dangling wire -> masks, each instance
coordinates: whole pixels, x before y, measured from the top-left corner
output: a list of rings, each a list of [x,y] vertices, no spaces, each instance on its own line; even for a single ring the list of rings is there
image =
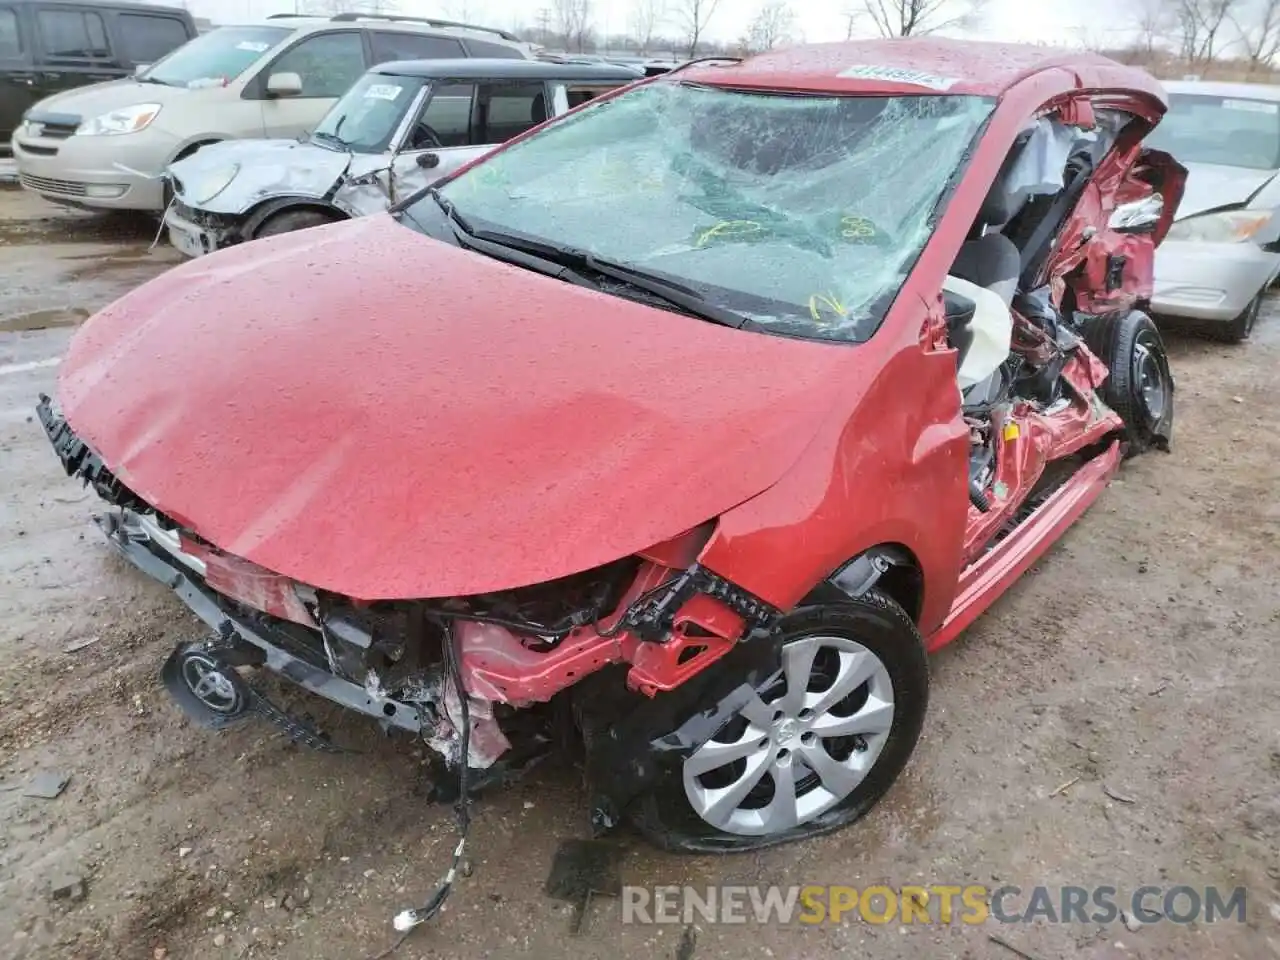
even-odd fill
[[[393,926],[401,935],[394,945],[373,960],[378,960],[390,956],[404,941],[413,929],[432,918],[443,906],[451,891],[463,860],[471,820],[469,806],[470,800],[468,783],[470,724],[468,697],[464,686],[461,665],[461,638],[456,636],[451,621],[445,620],[442,625],[444,636],[442,649],[445,667],[460,702],[460,732],[461,758],[459,768],[459,796],[456,808],[458,827],[460,835],[449,867],[431,898],[420,908],[403,910],[394,917]],[[447,717],[447,694],[443,699]]]

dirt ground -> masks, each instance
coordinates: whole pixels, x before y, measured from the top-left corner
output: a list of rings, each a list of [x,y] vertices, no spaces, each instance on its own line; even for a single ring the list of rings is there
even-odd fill
[[[836,836],[755,855],[680,857],[659,854],[628,833],[618,837],[627,884],[978,884],[1247,887],[1246,923],[1065,924],[910,926],[847,923],[815,926],[622,924],[618,900],[596,898],[575,936],[569,907],[542,893],[558,842],[588,835],[584,798],[571,768],[551,765],[475,806],[472,875],[461,880],[445,912],[402,945],[393,957],[735,958],[772,957],[993,958],[1030,960],[1280,957],[1280,579],[1280,378],[1280,304],[1274,303],[1246,348],[1170,334],[1179,397],[1174,452],[1136,459],[1086,517],[995,608],[933,662],[934,695],[924,737],[904,778],[866,821]],[[378,738],[361,719],[317,711],[357,753],[329,756],[297,747],[256,722],[214,735],[189,725],[159,687],[158,668],[176,641],[200,629],[174,598],[114,557],[88,524],[96,499],[63,476],[31,412],[37,392],[54,390],[57,360],[79,319],[176,261],[164,247],[148,252],[151,226],[62,214],[12,190],[0,190],[0,957],[366,959],[392,944],[391,916],[431,892],[455,842],[451,811],[424,802],[420,749]],[[51,800],[23,795],[40,771],[71,776],[64,793]]]

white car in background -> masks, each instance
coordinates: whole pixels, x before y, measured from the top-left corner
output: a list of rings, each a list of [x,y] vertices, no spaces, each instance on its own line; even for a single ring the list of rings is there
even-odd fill
[[[1184,81],[1165,83],[1171,106],[1146,145],[1169,152],[1188,169],[1188,178],[1175,223],[1157,251],[1152,309],[1157,314],[1206,322],[1209,329],[1222,339],[1237,343],[1250,337],[1264,293],[1280,271],[1280,178],[1280,87],[1245,83]]]
[[[169,166],[174,201],[164,217],[172,244],[192,258],[250,240],[380,212],[450,174],[496,146],[603,93],[644,78],[642,70],[608,63],[565,63],[530,60],[472,58],[468,59],[399,61],[377,65],[355,83],[307,137],[294,140],[247,139],[215,144]]]

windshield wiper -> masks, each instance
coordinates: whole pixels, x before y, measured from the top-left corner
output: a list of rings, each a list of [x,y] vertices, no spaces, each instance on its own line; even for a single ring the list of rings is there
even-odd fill
[[[134,76],[134,78],[137,82],[144,83],[148,83],[167,86],[171,86],[173,85],[149,75]]]
[[[451,201],[441,195],[435,187],[427,192],[455,226],[461,228],[470,238],[532,254],[547,261],[587,270],[643,291],[659,298],[693,316],[740,330],[751,322],[748,318],[707,301],[703,295],[685,285],[633,267],[598,258],[589,252],[488,229],[474,229],[460,217]]]
[[[348,142],[337,136],[328,132],[316,131],[311,134],[311,138],[322,143],[332,143],[344,151],[349,151],[350,145]]]
[[[488,239],[481,233],[473,232],[469,226],[456,212],[452,202],[437,193],[436,188],[430,188],[427,192],[442,210],[458,245],[511,264],[524,267],[554,278],[591,289],[598,289],[598,285],[563,264]],[[413,216],[405,210],[406,215]]]

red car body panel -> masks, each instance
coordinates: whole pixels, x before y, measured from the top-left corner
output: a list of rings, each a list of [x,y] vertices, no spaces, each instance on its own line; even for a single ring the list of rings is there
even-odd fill
[[[1030,80],[1058,73],[1074,88],[1140,90],[1156,99],[1164,99],[1161,85],[1149,75],[1096,54],[1014,44],[913,37],[908,41],[808,44],[754,56],[740,66],[696,65],[677,72],[681,79],[746,88],[852,94],[865,93],[922,93],[931,89],[906,80],[896,82],[886,79],[890,70],[950,81],[944,92],[998,97]],[[883,67],[879,76],[841,76],[856,67]]]
[[[694,527],[701,565],[785,611],[846,562],[875,547],[894,544],[912,558],[924,584],[917,620],[931,650],[954,638],[1091,503],[1120,463],[1114,444],[1058,489],[1015,533],[987,550],[993,534],[1012,519],[1050,461],[1101,441],[1120,427],[1119,417],[1092,401],[1106,369],[1084,350],[1064,375],[1080,395],[1050,415],[1017,404],[1000,424],[999,479],[1005,491],[985,514],[970,505],[966,484],[970,435],[958,402],[955,352],[940,342],[942,284],[1020,130],[1053,110],[1084,124],[1098,106],[1124,110],[1138,118],[1099,170],[1043,270],[1059,303],[1069,289],[1083,308],[1120,309],[1148,290],[1151,240],[1108,231],[1111,210],[1158,184],[1177,197],[1177,172],[1143,181],[1138,141],[1166,107],[1160,85],[1145,73],[1090,54],[928,39],[810,46],[756,57],[741,66],[696,65],[648,82],[688,81],[747,89],[858,94],[964,92],[997,98],[997,105],[911,274],[877,333],[864,345],[817,343],[735,331],[561,283],[430,241],[384,216],[257,242],[176,268],[94,317],[77,336],[60,378],[66,419],[134,492],[218,547],[285,577],[362,599],[463,595],[541,582],[637,553],[646,557],[629,598],[691,562]],[[681,609],[672,643],[653,644],[583,626],[549,652],[532,651],[512,632],[488,623],[461,627],[465,684],[477,696],[516,703],[545,699],[607,662],[630,661],[632,686],[649,693],[674,687],[728,650],[743,623],[710,597],[696,596]],[[1098,273],[1118,251],[1131,261],[1117,288],[1105,292]],[[687,623],[704,628],[696,642],[680,633]]]
[[[784,340],[717,326],[567,284],[429,240],[383,215],[243,246],[179,266],[95,315],[76,337],[60,373],[60,391],[67,420],[137,494],[225,551],[307,584],[363,599],[466,595],[546,581],[603,564],[663,542],[757,495],[780,478],[802,451],[843,386],[874,376],[874,357],[849,346]],[[309,266],[319,261],[344,265],[319,275]]]

